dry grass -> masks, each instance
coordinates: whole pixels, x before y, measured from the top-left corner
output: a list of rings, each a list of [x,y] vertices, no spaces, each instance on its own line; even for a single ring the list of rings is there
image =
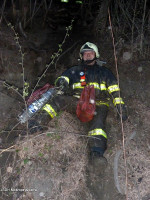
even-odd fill
[[[85,136],[86,130],[75,117],[65,112],[63,112],[60,116],[52,120],[49,124],[49,130],[45,133],[33,135],[26,137],[22,140],[18,140],[16,147],[17,153],[14,155],[12,165],[7,166],[7,174],[2,177],[3,186],[8,187],[8,178],[13,177],[13,184],[12,188],[16,189],[18,188],[22,188],[29,191],[17,192],[13,192],[13,200],[36,200],[40,199],[51,200],[82,200],[80,199],[92,200],[93,198],[86,182],[86,167],[88,163],[87,157],[87,142],[86,137],[80,137],[80,135]],[[133,105],[136,105],[136,109],[137,119],[139,116],[139,124],[132,123],[132,120],[124,124],[126,142],[135,129],[136,133],[134,138],[130,140],[130,141],[126,147],[126,155],[128,171],[128,200],[139,200],[146,196],[150,190],[150,180],[149,182],[150,172],[149,145],[149,135],[148,131],[149,123],[148,119],[149,115],[148,109],[141,102],[134,100]],[[125,188],[125,171],[123,154],[120,155],[118,169],[118,178],[121,189],[124,194]],[[116,143],[105,153],[110,165],[113,165],[115,155],[118,149],[121,149],[122,145],[122,140],[114,141]],[[115,130],[118,135],[117,126]],[[140,121],[142,118],[142,123],[140,126]],[[106,172],[111,174],[109,171]]]
[[[149,193],[150,189],[150,159],[149,155],[150,151],[149,144],[150,144],[149,127],[149,110],[143,103],[138,100],[134,99],[133,104],[132,103],[133,107],[135,113],[131,114],[130,118],[131,116],[130,122],[128,122],[124,124],[125,136],[126,143],[128,143],[125,148],[126,150],[127,167],[128,175],[128,183],[127,188],[128,186],[127,192],[128,200],[140,200],[144,198]],[[118,176],[119,184],[122,194],[125,194],[126,182],[125,183],[126,178],[125,167],[125,163],[123,154],[123,150],[119,158],[118,169]],[[117,151],[121,149],[122,143],[120,140],[115,148],[113,147],[111,158],[113,164],[113,159],[116,154]],[[134,138],[129,141],[129,138],[133,132],[134,131],[136,131],[136,136],[135,134]],[[137,119],[138,117],[138,124],[132,123],[132,120],[134,120],[135,115]],[[146,198],[148,200],[149,198],[150,197]]]
[[[43,199],[68,200],[87,199],[91,199],[90,194],[86,185],[86,175],[87,155],[86,150],[87,152],[86,142],[82,139],[81,139],[77,133],[80,130],[74,130],[70,122],[72,120],[71,115],[69,119],[69,123],[65,120],[68,114],[64,113],[58,120],[61,125],[61,131],[59,126],[54,128],[50,128],[47,132],[39,135],[30,136],[29,138],[26,138],[22,141],[18,141],[17,147],[18,151],[18,156],[19,158],[17,162],[16,168],[20,168],[19,179],[15,181],[14,186],[16,188],[21,188],[36,189],[36,191],[28,192],[23,192],[20,197],[15,196],[14,198],[18,198],[18,200],[25,199]],[[51,124],[56,124],[56,120],[52,120]]]

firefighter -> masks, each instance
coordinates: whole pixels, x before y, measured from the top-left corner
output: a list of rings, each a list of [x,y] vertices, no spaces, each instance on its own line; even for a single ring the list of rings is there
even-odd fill
[[[120,95],[120,90],[117,81],[115,77],[110,70],[103,66],[100,66],[98,60],[100,56],[97,46],[94,43],[87,42],[81,47],[80,52],[81,64],[70,68],[63,72],[61,76],[57,78],[55,82],[55,86],[61,88],[65,95],[60,95],[55,97],[49,104],[47,104],[42,108],[49,114],[51,118],[55,117],[60,110],[67,110],[71,108],[72,112],[76,110],[77,103],[82,91],[85,86],[90,85],[94,85],[96,102],[96,111],[93,119],[89,123],[89,132],[88,130],[89,141],[90,157],[93,165],[97,165],[102,164],[106,165],[107,161],[103,155],[107,147],[107,134],[105,128],[105,123],[109,107],[110,98],[113,102],[113,103],[122,119],[123,120],[127,120],[127,115],[124,102]]]
[[[123,100],[120,96],[120,90],[117,81],[115,77],[110,70],[105,67],[99,65],[98,60],[100,56],[97,46],[94,43],[87,42],[81,47],[80,52],[81,63],[79,66],[75,66],[65,71],[61,76],[57,78],[56,83],[55,81],[56,86],[61,86],[67,91],[70,87],[74,92],[74,96],[79,97],[83,89],[87,85],[94,85],[95,90],[96,102],[96,114],[93,119],[89,123],[90,126],[88,134],[89,138],[89,145],[91,154],[99,160],[102,160],[104,163],[106,160],[103,155],[107,147],[107,134],[105,128],[105,123],[109,106],[110,97],[112,98],[114,106],[116,107],[118,112],[121,116],[123,120],[127,120],[127,115],[125,105]]]

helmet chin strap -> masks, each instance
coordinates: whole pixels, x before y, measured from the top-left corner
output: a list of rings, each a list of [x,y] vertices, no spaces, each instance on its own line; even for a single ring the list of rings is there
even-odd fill
[[[88,65],[89,64],[96,60],[97,58],[96,57],[91,60],[86,60],[85,62],[82,58],[82,64]]]

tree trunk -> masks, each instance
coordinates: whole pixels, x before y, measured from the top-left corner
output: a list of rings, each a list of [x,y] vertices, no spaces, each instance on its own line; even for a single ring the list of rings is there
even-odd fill
[[[148,17],[148,34],[150,37],[150,8],[149,10],[148,14],[149,12]]]
[[[112,0],[103,0],[101,3],[100,7],[99,8],[98,14],[95,21],[94,26],[94,32],[96,35],[96,36],[100,34],[101,35],[103,35],[105,31],[107,21],[108,15],[108,8],[111,1]]]

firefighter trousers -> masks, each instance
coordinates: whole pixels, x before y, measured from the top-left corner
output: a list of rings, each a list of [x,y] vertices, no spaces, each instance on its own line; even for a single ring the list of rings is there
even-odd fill
[[[96,107],[96,112],[93,119],[89,122],[87,123],[89,128],[88,136],[88,142],[90,150],[91,151],[95,151],[101,153],[103,156],[103,154],[107,147],[107,136],[105,130],[105,123],[107,115],[108,110],[108,106],[104,105],[100,105]],[[42,114],[43,115],[42,119],[43,123],[41,122],[42,124],[45,123],[50,120],[50,116],[52,118],[56,116],[61,111],[66,111],[70,113],[75,113],[76,111],[77,104],[79,99],[75,97],[71,96],[64,95],[60,95],[55,97],[49,102],[44,106],[43,110],[45,111],[47,111]]]

